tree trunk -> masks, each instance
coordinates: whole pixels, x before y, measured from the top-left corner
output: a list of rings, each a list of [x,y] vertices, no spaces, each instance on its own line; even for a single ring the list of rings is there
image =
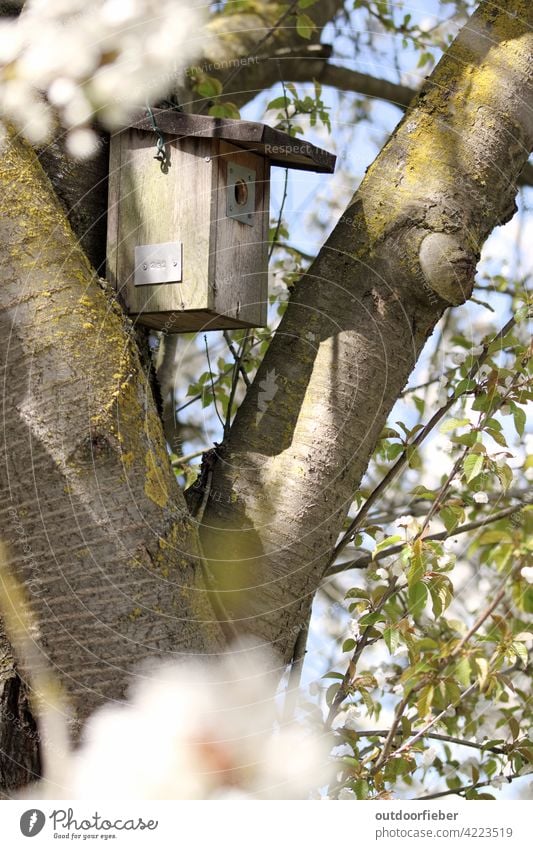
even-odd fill
[[[81,251],[33,151],[19,140],[12,139],[4,152],[1,165],[0,230],[0,316],[4,395],[1,470],[1,535],[11,552],[9,567],[28,589],[36,621],[43,662],[52,667],[82,718],[101,702],[121,697],[133,668],[145,658],[181,656],[185,653],[213,651],[222,641],[204,590],[196,529],[170,467],[160,424],[134,342],[131,324],[109,292],[103,290]],[[0,686],[9,687],[12,675],[8,664],[0,673]]]

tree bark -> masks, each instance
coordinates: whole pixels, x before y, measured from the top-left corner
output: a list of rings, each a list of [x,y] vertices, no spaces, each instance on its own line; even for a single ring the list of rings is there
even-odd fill
[[[533,10],[524,0],[510,0],[502,6],[483,2],[442,60],[371,169],[311,268],[298,283],[275,338],[239,411],[213,472],[211,496],[205,512],[202,536],[229,613],[242,629],[251,629],[290,657],[297,627],[305,624],[311,602],[384,423],[438,319],[449,305],[460,305],[470,296],[481,246],[492,229],[513,215],[517,179],[533,146]]]
[[[139,358],[131,325],[113,296],[99,285],[30,146],[13,137],[4,151],[0,168],[0,265],[2,280],[0,291],[1,350],[3,374],[3,433],[0,468],[0,532],[11,553],[9,567],[28,589],[37,625],[43,663],[53,668],[82,719],[101,702],[121,697],[131,672],[143,659],[217,650],[223,642],[203,587],[197,530],[170,468],[160,423]],[[0,672],[0,688],[12,687],[12,670],[8,662]]]

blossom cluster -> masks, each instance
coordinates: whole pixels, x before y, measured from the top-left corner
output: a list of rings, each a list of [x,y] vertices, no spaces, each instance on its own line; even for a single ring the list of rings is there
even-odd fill
[[[89,4],[82,0],[28,0],[18,19],[0,22],[0,116],[36,144],[46,143],[58,122],[67,132],[67,150],[78,159],[90,156],[97,147],[97,137],[89,126],[95,117],[107,130],[119,127],[139,108],[162,97],[178,83],[190,61],[199,55],[204,37],[202,12],[196,2],[181,0],[95,0]]]
[[[165,663],[144,675],[140,671],[129,701],[107,705],[96,712],[87,722],[81,747],[59,758],[54,754],[55,774],[47,776],[29,791],[32,798],[181,799],[303,799],[331,778],[333,765],[329,755],[331,744],[323,728],[316,730],[299,722],[280,723],[275,695],[280,662],[261,648],[237,645],[218,659]]]

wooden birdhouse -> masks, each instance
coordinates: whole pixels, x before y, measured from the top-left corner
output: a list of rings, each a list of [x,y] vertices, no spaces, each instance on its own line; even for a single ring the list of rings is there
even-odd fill
[[[268,246],[270,164],[331,174],[335,167],[334,155],[259,123],[192,115],[176,111],[153,109],[111,138],[107,252],[107,274],[134,319],[151,328],[173,332],[264,326],[267,318],[268,290],[267,252]]]

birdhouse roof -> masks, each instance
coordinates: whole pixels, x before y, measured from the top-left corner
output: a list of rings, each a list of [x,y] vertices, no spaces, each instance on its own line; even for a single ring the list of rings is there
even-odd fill
[[[269,159],[273,165],[323,173],[333,173],[335,166],[336,156],[301,139],[292,137],[286,133],[276,130],[265,124],[247,121],[190,114],[175,110],[153,109],[152,113],[158,129],[164,134],[185,137],[217,138],[257,153]],[[127,125],[133,128],[150,132],[154,130],[149,114],[145,113]]]

